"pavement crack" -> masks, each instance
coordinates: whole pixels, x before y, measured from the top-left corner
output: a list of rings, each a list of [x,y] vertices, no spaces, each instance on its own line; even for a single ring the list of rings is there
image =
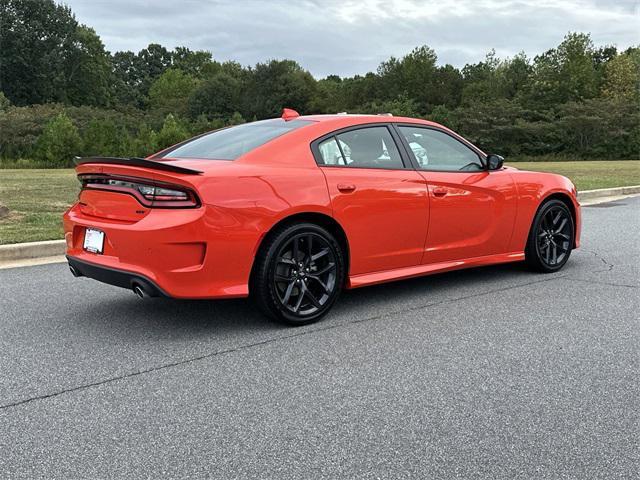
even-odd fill
[[[453,303],[505,291],[529,286],[535,284],[553,281],[567,277],[567,275],[555,275],[551,277],[506,287],[501,287],[482,292],[423,304],[416,306],[383,313],[361,319],[321,326],[287,335],[279,336],[261,341],[243,345],[160,365],[104,379],[99,381],[88,383],[46,394],[31,397],[11,403],[0,405],[0,411],[37,401],[56,397],[64,394],[76,392],[134,377],[200,361],[218,356],[241,351],[285,340],[340,328],[361,323],[379,320],[387,317],[416,311],[441,305]]]
[[[628,284],[624,284],[608,282],[597,280],[593,280],[589,279],[579,278],[568,276],[567,279],[569,280],[587,283],[591,284],[604,285],[608,286],[617,287],[636,288],[636,289],[640,288],[640,285]]]
[[[602,270],[597,270],[593,273],[597,273],[609,271],[613,270],[614,266],[614,264],[613,264],[608,261],[598,253],[594,251],[585,249],[582,250],[585,252],[591,254],[600,260],[606,267],[606,269]]]

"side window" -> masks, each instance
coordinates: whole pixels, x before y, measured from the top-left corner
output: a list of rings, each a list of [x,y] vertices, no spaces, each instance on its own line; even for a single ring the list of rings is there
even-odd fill
[[[426,170],[458,171],[473,171],[482,170],[483,166],[478,155],[468,147],[451,136],[439,131],[425,128],[400,126],[399,129],[407,141],[416,160],[421,169]]]
[[[387,127],[381,126],[379,127],[367,127],[342,133],[321,142],[318,147],[324,164],[364,168],[403,169],[404,167],[399,151]]]

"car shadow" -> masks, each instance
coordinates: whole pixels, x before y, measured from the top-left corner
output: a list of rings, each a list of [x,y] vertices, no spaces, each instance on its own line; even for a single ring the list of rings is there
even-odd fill
[[[326,328],[355,321],[361,321],[381,314],[401,311],[405,308],[418,306],[469,295],[487,293],[498,289],[527,283],[541,277],[526,270],[522,264],[504,264],[432,275],[351,290],[346,290],[327,317],[317,324],[293,329],[269,320],[261,314],[249,299],[217,300],[180,300],[161,298],[148,298],[140,301],[133,293],[114,287],[111,295],[99,302],[82,303],[81,311],[76,312],[75,318],[83,330],[91,329],[93,335],[103,333],[120,337],[121,341],[134,341],[138,339],[172,340],[199,339],[215,336],[249,335],[253,333],[283,331],[301,333],[306,329]]]

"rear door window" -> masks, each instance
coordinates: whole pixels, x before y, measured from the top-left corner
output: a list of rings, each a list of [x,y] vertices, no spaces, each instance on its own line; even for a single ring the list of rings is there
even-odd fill
[[[318,144],[318,150],[323,164],[327,165],[363,168],[403,169],[404,165],[399,151],[391,134],[386,126],[378,126],[349,130],[326,139]]]

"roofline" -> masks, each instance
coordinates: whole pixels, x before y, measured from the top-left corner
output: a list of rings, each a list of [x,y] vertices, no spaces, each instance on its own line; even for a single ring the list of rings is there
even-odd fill
[[[354,120],[361,119],[366,121],[366,123],[370,123],[373,121],[383,123],[418,123],[420,124],[443,128],[447,128],[447,127],[438,123],[424,119],[412,117],[396,116],[384,114],[370,114],[348,113],[341,113],[339,114],[319,114],[303,115],[296,118],[299,119],[309,120],[322,123],[325,122],[338,121],[347,119]]]

